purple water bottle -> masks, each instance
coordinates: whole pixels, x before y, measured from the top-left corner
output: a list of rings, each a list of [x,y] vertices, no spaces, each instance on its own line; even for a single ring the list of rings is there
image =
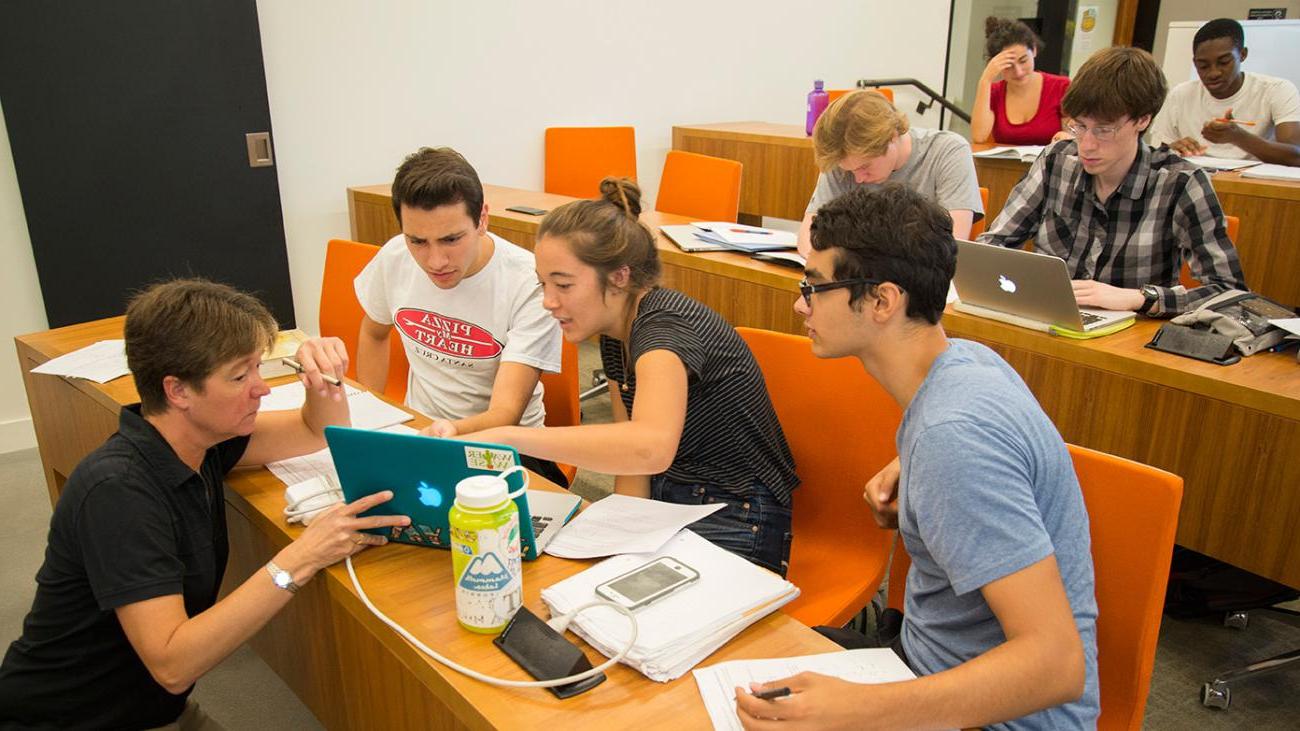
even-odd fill
[[[811,136],[813,132],[816,121],[826,108],[828,104],[828,94],[823,90],[823,80],[814,80],[814,89],[807,95],[806,135]]]

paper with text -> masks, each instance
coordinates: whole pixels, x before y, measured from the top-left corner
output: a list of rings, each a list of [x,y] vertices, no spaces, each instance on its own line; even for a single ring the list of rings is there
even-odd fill
[[[650,553],[655,552],[686,526],[723,508],[725,504],[681,505],[617,494],[613,494],[591,505],[560,531],[547,548],[545,553],[564,558],[591,558],[630,553]]]
[[[93,381],[102,384],[130,373],[127,363],[123,339],[111,339],[97,342],[91,345],[52,359],[32,369],[32,373],[79,378]]]
[[[787,658],[729,661],[694,670],[693,674],[715,730],[743,731],[735,707],[736,687],[748,689],[750,683],[762,683],[784,679],[805,671],[836,677],[850,682],[866,684],[893,682],[914,679],[915,675],[889,648],[872,648]]]

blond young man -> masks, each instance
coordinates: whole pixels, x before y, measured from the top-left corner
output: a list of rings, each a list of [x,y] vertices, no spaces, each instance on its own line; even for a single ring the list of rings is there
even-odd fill
[[[886,182],[902,183],[946,210],[953,219],[953,237],[967,239],[973,222],[983,217],[983,209],[969,142],[957,134],[947,131],[911,128],[908,118],[879,93],[863,90],[845,95],[832,104],[818,120],[813,135],[815,160],[821,172],[801,226],[798,238],[798,250],[805,258],[811,250],[809,235],[812,218],[821,206],[856,188],[874,188]]]

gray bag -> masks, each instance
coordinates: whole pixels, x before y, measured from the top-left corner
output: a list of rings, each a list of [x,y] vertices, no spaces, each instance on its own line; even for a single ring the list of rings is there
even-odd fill
[[[1287,335],[1285,331],[1269,323],[1269,319],[1295,317],[1295,312],[1262,296],[1239,290],[1229,290],[1215,296],[1194,310],[1179,315],[1170,320],[1174,324],[1204,328],[1232,338],[1236,348],[1244,357],[1274,347]]]

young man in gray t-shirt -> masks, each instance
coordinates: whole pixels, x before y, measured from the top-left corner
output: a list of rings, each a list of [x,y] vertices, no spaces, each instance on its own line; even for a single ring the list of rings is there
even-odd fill
[[[953,221],[952,232],[955,238],[968,239],[973,223],[983,217],[983,207],[969,143],[959,135],[946,131],[910,128],[908,118],[877,92],[864,90],[849,94],[836,101],[818,120],[813,136],[815,158],[821,173],[805,214],[798,240],[799,252],[806,257],[810,249],[808,233],[812,218],[820,207],[851,190],[863,187],[873,188],[887,182],[901,183],[947,210]]]
[[[809,673],[753,687],[754,692],[788,686],[791,695],[768,702],[736,690],[741,722],[751,729],[766,718],[802,722],[805,727],[838,728],[986,727],[1003,729],[1094,728],[1099,713],[1094,586],[1088,517],[1068,451],[1057,432],[1018,375],[992,351],[978,343],[948,338],[939,322],[956,255],[948,214],[906,186],[888,185],[875,190],[854,190],[823,207],[813,223],[805,284],[794,308],[805,318],[816,356],[830,358],[854,355],[905,411],[897,439],[899,458],[867,483],[865,497],[881,526],[897,528],[913,561],[907,580],[901,654],[920,678],[902,683],[862,685]]]

